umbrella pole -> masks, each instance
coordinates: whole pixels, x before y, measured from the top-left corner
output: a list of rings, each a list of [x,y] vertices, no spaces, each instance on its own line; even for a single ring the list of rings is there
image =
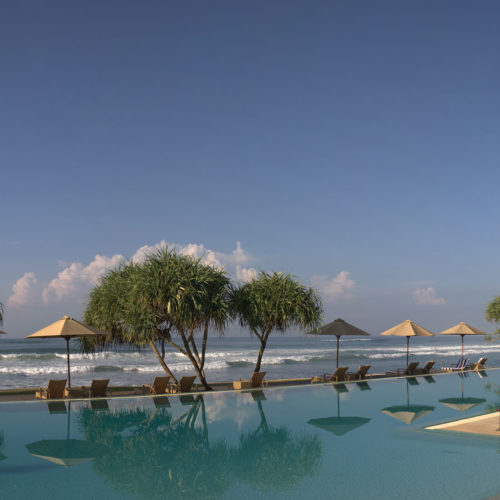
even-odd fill
[[[338,369],[339,365],[339,344],[340,336],[336,335],[337,339],[336,356],[336,366]]]
[[[65,337],[65,338],[67,345],[67,363],[68,381],[68,387],[71,387],[70,368],[70,361],[69,342],[69,337]]]
[[[462,359],[464,355],[464,335],[461,335],[461,339],[462,343],[461,347],[462,355]]]
[[[409,336],[405,337],[407,338],[407,352],[406,356],[407,366],[408,368],[409,362],[409,342],[410,338]]]

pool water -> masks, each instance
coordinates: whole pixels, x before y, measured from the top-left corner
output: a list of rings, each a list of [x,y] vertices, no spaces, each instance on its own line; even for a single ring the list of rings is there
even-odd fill
[[[367,383],[280,388],[241,393],[222,393],[177,397],[118,398],[93,402],[52,403],[36,402],[0,404],[0,497],[9,499],[40,498],[70,498],[267,499],[332,498],[347,499],[490,499],[500,494],[500,443],[498,438],[425,430],[427,426],[492,411],[500,406],[500,370],[489,370],[482,377],[474,373],[464,377],[454,374],[437,375],[430,378],[380,380]]]

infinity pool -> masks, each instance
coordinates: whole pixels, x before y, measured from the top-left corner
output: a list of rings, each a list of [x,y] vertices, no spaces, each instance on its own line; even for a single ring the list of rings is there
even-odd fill
[[[500,370],[489,370],[486,376],[450,374],[424,378],[381,380],[368,383],[273,389],[243,393],[224,393],[177,397],[114,399],[93,402],[51,403],[0,403],[0,496],[7,499],[42,498],[70,498],[267,499],[331,498],[346,499],[488,499],[500,494],[500,444],[497,438],[424,430],[427,426],[492,411],[500,405]]]

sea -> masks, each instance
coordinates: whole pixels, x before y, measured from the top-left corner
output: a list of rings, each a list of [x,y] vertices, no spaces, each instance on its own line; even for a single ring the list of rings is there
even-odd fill
[[[16,339],[1,337],[0,342],[0,389],[44,386],[50,378],[62,378],[66,376],[66,343],[61,339],[39,339],[34,340]],[[129,347],[114,348],[93,354],[85,354],[80,351],[78,341],[72,341],[70,345],[71,379],[73,385],[87,384],[93,379],[110,379],[110,385],[134,385],[151,382],[154,376],[162,375],[163,371],[156,357],[149,347],[140,350]],[[324,336],[289,336],[275,335],[270,338],[263,359],[261,370],[268,372],[265,378],[290,378],[309,377],[333,372],[336,364],[336,338]],[[249,336],[239,337],[213,337],[209,339],[206,358],[206,375],[209,382],[236,380],[249,377],[255,364],[259,346],[258,340]],[[353,371],[363,364],[371,365],[370,373],[379,373],[406,366],[406,338],[373,336],[368,338],[343,337],[340,342],[340,366],[348,366]],[[437,368],[455,365],[461,354],[460,336],[437,336],[436,337],[412,338],[410,344],[410,361],[419,361],[422,367],[428,360],[435,360]],[[488,341],[482,337],[465,337],[465,356],[474,362],[484,355],[488,358],[487,366],[500,366],[500,342]],[[166,356],[166,362],[175,374],[181,376],[195,373],[188,359],[180,353],[168,350]]]

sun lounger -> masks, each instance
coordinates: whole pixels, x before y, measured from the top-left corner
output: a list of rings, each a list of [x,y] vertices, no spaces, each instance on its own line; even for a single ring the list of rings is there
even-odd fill
[[[414,375],[416,370],[419,363],[420,362],[412,362],[405,368],[398,369],[395,371],[389,371],[385,373],[386,375],[391,376],[412,375]]]
[[[40,387],[39,391],[36,392],[36,399],[64,399],[64,392],[66,384],[66,379],[63,380],[49,380],[47,387]]]
[[[267,372],[254,372],[251,377],[250,380],[246,380],[242,379],[233,382],[233,388],[238,390],[243,389],[256,388],[260,388],[265,385],[264,378]]]
[[[86,395],[86,397],[93,398],[110,396],[108,389],[109,379],[96,379],[92,381],[90,386],[83,387],[84,392]]]
[[[358,372],[352,373],[346,373],[346,379],[349,380],[360,380],[364,379],[367,373],[371,367],[371,365],[361,365],[357,371]]]
[[[424,367],[415,369],[414,374],[419,375],[430,374],[431,370],[435,363],[435,361],[428,361]]]
[[[181,393],[190,392],[192,388],[196,376],[183,376],[179,381],[179,383],[167,384],[166,392],[171,394],[176,393]]]
[[[311,383],[318,383],[335,382],[346,381],[346,374],[348,370],[348,367],[338,367],[331,375],[325,374],[319,377],[314,377],[311,379]]]
[[[165,393],[171,376],[163,376],[161,377],[155,377],[151,385],[146,384],[142,384],[142,390],[143,394],[146,394],[146,389],[148,389],[150,394],[156,395]]]
[[[470,369],[470,362],[468,359],[464,358],[460,358],[455,367],[446,367],[442,369],[445,371],[461,371]]]
[[[485,357],[483,357],[479,359],[479,361],[473,364],[472,369],[476,371],[479,371],[484,369],[487,358]]]

